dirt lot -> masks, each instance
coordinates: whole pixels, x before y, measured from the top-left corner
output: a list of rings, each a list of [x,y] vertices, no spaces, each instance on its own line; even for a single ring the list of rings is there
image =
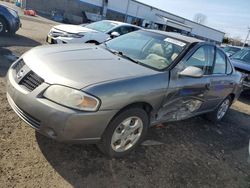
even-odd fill
[[[18,56],[32,47],[42,44],[49,29],[55,23],[41,19],[31,19],[24,16],[22,20],[23,26],[14,38],[0,37],[0,161],[0,187],[114,187],[199,187],[241,187],[245,188],[250,187],[250,165],[248,161],[248,144],[250,136],[250,92],[244,92],[239,101],[234,104],[225,118],[220,124],[214,124],[199,117],[179,122],[166,124],[164,128],[151,128],[147,139],[157,141],[161,144],[141,146],[127,158],[116,160],[110,160],[106,158],[92,145],[68,145],[57,143],[38,134],[18,118],[7,103],[5,91],[5,78],[6,72],[13,59],[12,53]]]

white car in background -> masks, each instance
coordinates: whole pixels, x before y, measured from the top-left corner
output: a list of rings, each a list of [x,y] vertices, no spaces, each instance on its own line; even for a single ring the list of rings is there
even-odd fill
[[[96,22],[89,24],[85,25],[74,25],[66,24],[54,26],[50,31],[47,37],[46,41],[50,44],[57,44],[78,43],[92,43],[99,44],[111,38],[117,37],[124,34],[138,30],[142,29],[141,28],[137,26],[117,21],[103,20],[103,21]]]

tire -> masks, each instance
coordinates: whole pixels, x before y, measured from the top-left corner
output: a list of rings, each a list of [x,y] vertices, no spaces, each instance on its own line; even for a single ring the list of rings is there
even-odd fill
[[[227,98],[223,100],[219,106],[214,111],[207,114],[206,113],[206,118],[209,120],[213,122],[218,122],[222,120],[226,114],[232,103],[232,98],[233,97],[229,96]]]
[[[0,18],[0,35],[2,35],[6,34],[6,33],[7,27],[8,29],[7,22],[5,21],[6,20],[1,17]]]
[[[124,156],[131,152],[135,148],[142,142],[147,133],[149,122],[149,118],[147,113],[143,109],[137,108],[130,108],[123,111],[116,116],[114,118],[109,124],[104,133],[100,142],[97,146],[105,155],[111,158],[119,158]]]

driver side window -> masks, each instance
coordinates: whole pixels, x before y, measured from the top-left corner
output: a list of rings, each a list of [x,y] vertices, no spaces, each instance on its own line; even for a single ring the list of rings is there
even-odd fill
[[[203,46],[196,50],[194,54],[186,61],[185,66],[185,67],[192,66],[202,69],[205,75],[210,75],[212,72],[213,67],[214,51],[214,47],[212,46],[206,45],[208,46]]]

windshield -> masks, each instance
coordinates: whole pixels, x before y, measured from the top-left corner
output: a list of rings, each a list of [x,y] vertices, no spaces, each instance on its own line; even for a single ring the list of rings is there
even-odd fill
[[[86,25],[84,25],[84,27],[95,30],[101,32],[105,33],[106,32],[115,27],[116,26],[118,25],[115,23],[113,23],[109,21],[98,21],[100,22],[96,22]]]
[[[239,51],[232,56],[230,57],[233,59],[240,60],[245,62],[250,63],[250,49],[243,49]]]
[[[155,33],[146,31],[136,31],[119,37],[109,41],[106,44],[107,48],[120,52],[142,64],[154,69],[162,70],[168,67],[179,55],[183,50],[186,45],[187,44],[176,39],[171,38],[165,35]]]

